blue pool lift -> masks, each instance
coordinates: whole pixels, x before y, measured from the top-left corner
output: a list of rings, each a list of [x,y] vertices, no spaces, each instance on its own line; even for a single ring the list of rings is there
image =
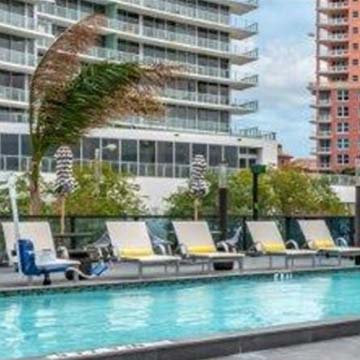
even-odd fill
[[[102,262],[97,263],[93,268],[90,275],[84,274],[78,269],[79,262],[73,260],[57,258],[55,254],[49,252],[42,254],[36,254],[32,239],[23,239],[21,238],[18,208],[16,198],[17,198],[16,189],[16,176],[12,174],[9,177],[6,184],[0,188],[7,188],[9,192],[16,243],[16,252],[18,255],[18,271],[23,275],[27,277],[30,283],[33,276],[44,276],[43,285],[51,285],[50,273],[59,273],[73,272],[73,277],[76,281],[79,275],[83,278],[88,279],[102,275],[108,268],[108,265]]]

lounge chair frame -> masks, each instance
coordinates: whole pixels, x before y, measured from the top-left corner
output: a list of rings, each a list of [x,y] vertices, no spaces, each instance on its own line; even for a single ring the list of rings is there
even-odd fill
[[[317,251],[305,250],[300,249],[297,242],[291,239],[286,241],[284,241],[278,228],[274,221],[247,221],[246,224],[248,230],[252,238],[254,245],[253,247],[258,254],[268,256],[269,258],[269,268],[273,269],[273,257],[284,257],[286,269],[293,268],[295,267],[295,260],[301,258],[311,258],[312,267],[316,266]],[[263,249],[263,244],[270,240],[275,243],[285,246],[285,251],[273,252],[265,252]],[[288,249],[289,245],[293,247],[293,249]]]
[[[106,224],[108,234],[112,245],[115,258],[122,262],[132,263],[137,265],[138,269],[138,276],[142,279],[144,272],[144,267],[159,266],[164,266],[164,270],[167,275],[168,271],[168,267],[174,264],[176,276],[180,270],[180,257],[164,255],[156,255],[153,250],[150,236],[145,222],[129,221],[108,221]],[[135,250],[137,248],[144,248],[152,254],[148,258],[144,257],[132,257],[120,256],[119,253],[123,248],[130,248]]]

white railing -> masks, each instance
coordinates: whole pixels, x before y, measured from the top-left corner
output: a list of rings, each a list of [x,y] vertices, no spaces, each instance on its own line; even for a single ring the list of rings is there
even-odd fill
[[[7,11],[0,9],[0,23],[1,23],[16,27],[20,29],[36,30],[36,26],[35,21],[34,19],[30,17],[17,14],[16,13]]]
[[[336,2],[331,2],[327,0],[322,0],[324,1],[321,1],[319,6],[320,8],[337,9],[344,9],[348,7],[349,6],[349,2],[348,1]]]
[[[27,102],[28,100],[28,93],[26,90],[17,88],[10,87],[0,86],[0,98],[19,102]]]
[[[22,52],[0,47],[0,61],[16,64],[30,66],[35,66],[36,62],[36,57],[32,54],[26,52]]]
[[[28,121],[28,115],[25,113],[19,113],[21,112],[15,113],[17,112],[12,113],[3,111],[0,111],[0,122],[22,123],[24,123]]]
[[[67,7],[59,6],[55,4],[51,3],[45,3],[40,3],[38,6],[38,12],[58,17],[67,19],[73,21],[77,21],[84,17],[85,17],[91,14],[91,13],[81,11],[80,9],[72,9]]]

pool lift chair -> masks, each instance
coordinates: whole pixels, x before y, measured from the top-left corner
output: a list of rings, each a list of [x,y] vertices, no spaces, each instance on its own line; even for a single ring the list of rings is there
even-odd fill
[[[107,265],[98,264],[90,276],[82,273],[78,268],[80,264],[78,261],[60,258],[57,258],[54,244],[51,235],[49,224],[45,222],[20,223],[16,199],[16,175],[10,175],[6,185],[0,188],[7,188],[9,192],[10,198],[13,222],[11,223],[2,223],[5,235],[9,237],[7,242],[9,263],[15,266],[18,272],[27,277],[30,284],[34,276],[44,276],[43,285],[51,285],[50,273],[65,273],[72,272],[74,281],[79,275],[85,278],[90,278],[101,275],[107,269]],[[46,240],[42,239],[47,243],[47,247],[36,249],[34,242],[37,238],[40,238],[45,235]],[[9,231],[11,226],[13,231]]]

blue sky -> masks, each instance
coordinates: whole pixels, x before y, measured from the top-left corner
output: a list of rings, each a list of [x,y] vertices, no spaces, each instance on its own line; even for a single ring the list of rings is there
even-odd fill
[[[260,110],[256,115],[241,117],[237,123],[238,128],[257,126],[264,130],[277,131],[279,141],[284,145],[285,150],[297,156],[309,156],[311,142],[309,138],[312,128],[309,121],[313,114],[313,110],[309,107],[312,97],[306,88],[308,84],[314,77],[315,61],[314,54],[315,48],[314,39],[308,36],[315,31],[315,0],[260,0],[260,9],[251,15],[251,19],[255,19],[259,23],[260,31],[257,38],[249,40],[251,46],[255,41],[260,50],[260,57],[258,62],[247,66],[247,72],[256,71],[260,76],[258,88],[240,94],[242,98],[259,100]]]

